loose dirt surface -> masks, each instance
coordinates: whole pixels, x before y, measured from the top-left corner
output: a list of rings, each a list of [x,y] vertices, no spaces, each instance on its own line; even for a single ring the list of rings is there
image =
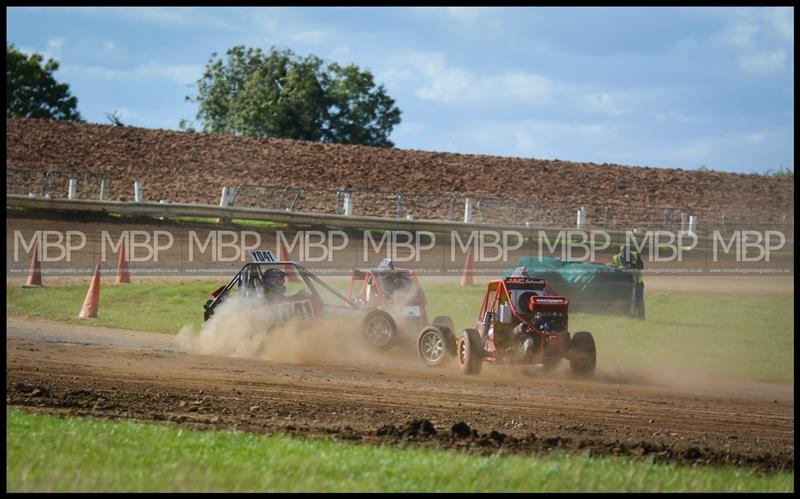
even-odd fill
[[[566,365],[547,377],[533,368],[486,366],[479,377],[464,377],[453,364],[444,370],[425,368],[409,353],[394,351],[367,359],[297,363],[193,354],[181,348],[173,336],[7,318],[7,405],[51,413],[166,422],[184,427],[269,433],[279,432],[308,437],[324,436],[363,443],[429,446],[488,454],[513,453],[541,455],[556,450],[639,457],[659,462],[746,466],[769,472],[794,469],[794,385],[725,383],[678,386],[666,386],[602,372],[602,357],[595,377],[589,381],[572,378]]]

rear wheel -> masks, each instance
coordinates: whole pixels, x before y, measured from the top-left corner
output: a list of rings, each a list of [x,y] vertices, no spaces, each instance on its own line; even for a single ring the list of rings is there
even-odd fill
[[[451,360],[453,347],[450,345],[452,338],[450,335],[437,325],[432,325],[424,328],[419,334],[417,343],[418,353],[424,364],[428,366],[433,367],[444,365]]]
[[[482,365],[482,350],[478,333],[475,329],[467,329],[462,332],[457,345],[457,355],[459,366],[464,374],[471,375],[479,375]]]
[[[432,322],[432,324],[439,327],[445,334],[446,340],[445,344],[447,351],[451,356],[455,357],[456,353],[456,332],[454,324],[452,320],[449,316],[436,316]]]
[[[454,335],[455,333],[455,329],[454,324],[452,320],[449,316],[437,316],[433,319],[432,324],[442,327],[447,328],[450,333]]]
[[[574,374],[581,377],[591,377],[595,371],[596,363],[596,349],[593,337],[589,332],[578,332],[573,335],[570,344],[570,349],[569,356],[571,369]]]
[[[376,310],[367,314],[362,325],[362,333],[368,344],[373,348],[380,351],[384,351],[390,349],[394,345],[397,335],[397,327],[394,321],[390,315],[380,310]]]

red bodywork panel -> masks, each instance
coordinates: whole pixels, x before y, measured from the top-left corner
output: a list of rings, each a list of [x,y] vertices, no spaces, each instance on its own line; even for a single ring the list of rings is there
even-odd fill
[[[557,296],[530,296],[529,307],[531,313],[535,313],[539,312],[544,313],[562,312],[566,314],[568,308],[569,302],[565,297]]]

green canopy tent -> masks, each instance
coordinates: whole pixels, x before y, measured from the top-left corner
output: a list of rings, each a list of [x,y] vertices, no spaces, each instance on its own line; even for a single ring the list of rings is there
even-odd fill
[[[529,276],[546,279],[557,292],[570,300],[571,311],[579,312],[620,314],[633,314],[632,306],[634,297],[635,281],[633,273],[606,265],[566,260],[545,256],[538,257],[526,256],[519,259],[515,268],[524,267]],[[503,277],[509,277],[515,269],[509,269],[503,273]]]

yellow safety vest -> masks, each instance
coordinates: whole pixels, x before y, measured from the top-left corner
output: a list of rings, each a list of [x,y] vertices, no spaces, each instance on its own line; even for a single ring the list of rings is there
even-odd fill
[[[619,253],[612,256],[612,266],[617,267],[622,267],[622,264]],[[642,272],[638,270],[634,270],[634,277],[638,285],[639,284],[643,283],[643,277]],[[639,253],[636,251],[631,251],[631,265],[635,265],[639,260]]]

